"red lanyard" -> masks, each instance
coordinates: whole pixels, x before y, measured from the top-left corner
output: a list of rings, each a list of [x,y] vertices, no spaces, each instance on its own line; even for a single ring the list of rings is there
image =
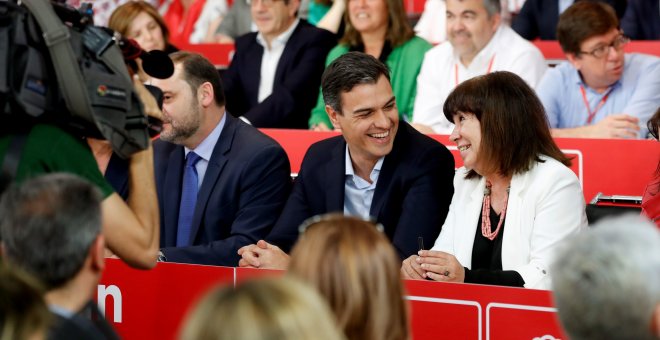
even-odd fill
[[[611,93],[612,89],[610,89],[600,101],[594,110],[595,111],[591,111],[589,103],[587,99],[586,92],[584,86],[580,85],[580,89],[583,99],[585,105],[587,109],[588,115],[587,124],[591,124],[596,114],[600,108],[604,105],[608,98],[610,93]]]
[[[456,63],[455,66],[455,87],[458,86],[459,82],[459,78],[458,74],[459,72],[458,67],[458,63]],[[494,61],[495,55],[494,53],[490,60],[488,66],[486,73],[487,74],[489,74],[491,72],[493,63]]]

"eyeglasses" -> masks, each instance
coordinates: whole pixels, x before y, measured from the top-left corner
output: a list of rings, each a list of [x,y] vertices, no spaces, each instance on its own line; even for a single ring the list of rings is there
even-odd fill
[[[331,221],[336,220],[340,220],[344,215],[340,213],[327,213],[313,216],[303,221],[299,227],[299,233],[300,235],[304,234],[306,230],[317,223]],[[381,223],[377,223],[374,219],[365,220],[361,219],[372,224],[375,226],[376,230],[382,233],[384,232],[384,227]],[[361,218],[354,216],[350,216],[355,218],[362,219]]]
[[[589,52],[581,51],[578,53],[583,54],[587,54],[592,56],[598,59],[604,58],[608,54],[611,47],[615,49],[616,51],[620,51],[623,47],[625,45],[631,40],[622,34],[620,34],[609,44],[598,47]]]
[[[249,5],[255,5],[260,1],[263,7],[269,7],[273,5],[276,1],[281,1],[279,0],[246,0],[246,3]]]

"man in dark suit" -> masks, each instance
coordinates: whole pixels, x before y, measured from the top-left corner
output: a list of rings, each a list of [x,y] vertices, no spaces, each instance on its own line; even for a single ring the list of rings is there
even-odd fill
[[[316,102],[320,80],[327,54],[336,43],[336,38],[332,33],[315,27],[303,20],[296,18],[300,0],[251,0],[250,5],[252,18],[257,27],[258,31],[237,38],[235,54],[229,67],[223,75],[223,82],[227,99],[227,111],[256,127],[279,128],[297,128],[306,129],[310,113]]]
[[[660,1],[656,0],[629,0],[627,9],[621,21],[621,27],[624,33],[632,39],[635,40],[660,40]]]
[[[164,80],[154,80],[154,84],[164,92],[163,112],[164,122],[160,140],[154,143],[156,182],[161,215],[161,261],[234,266],[239,259],[236,250],[265,236],[275,223],[286,201],[291,184],[288,158],[279,144],[256,129],[225,113],[223,93],[218,73],[210,62],[198,54],[179,52],[170,55],[176,67],[173,76]]]
[[[22,269],[39,280],[46,289],[45,299],[54,318],[48,333],[48,339],[118,339],[117,335],[99,312],[93,300],[104,267],[105,243],[101,230],[102,223],[101,208],[102,193],[88,181],[71,174],[53,173],[25,181],[21,186],[11,187],[5,194],[0,205],[0,228],[2,236],[2,248],[8,262]]]
[[[454,159],[446,147],[417,131],[405,122],[399,122],[395,98],[392,91],[387,67],[376,59],[363,53],[351,52],[340,57],[329,65],[323,76],[322,90],[327,112],[335,128],[341,129],[342,135],[313,144],[306,154],[292,193],[278,222],[267,238],[268,242],[262,241],[239,250],[242,258],[238,265],[265,268],[286,268],[288,257],[282,250],[288,252],[298,236],[298,226],[306,219],[315,215],[338,211],[350,215],[373,219],[383,225],[385,233],[391,241],[402,259],[418,252],[419,248],[418,238],[421,237],[429,243],[436,239],[446,216],[453,193]]]

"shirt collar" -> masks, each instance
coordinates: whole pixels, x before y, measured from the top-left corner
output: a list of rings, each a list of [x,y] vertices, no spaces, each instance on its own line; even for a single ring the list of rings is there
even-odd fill
[[[354,176],[355,174],[354,169],[352,165],[352,161],[350,155],[349,148],[348,150],[348,145],[347,143],[345,150],[345,175],[347,175]],[[372,175],[375,171],[379,171],[381,170],[384,159],[384,157],[381,157],[377,162],[372,170]],[[372,180],[373,182],[373,177]]]
[[[227,113],[225,112],[219,123],[217,125],[212,131],[194,150],[184,147],[186,158],[190,151],[193,151],[203,159],[208,162],[210,159],[214,148],[224,127],[226,120]]]
[[[596,92],[593,88],[589,87],[583,79],[580,73],[581,72],[576,69],[574,67],[572,72],[570,72],[570,77],[572,78],[571,83],[573,83],[577,85],[578,86],[582,86],[588,91]],[[614,83],[607,88],[609,89],[613,89],[619,86],[620,86],[623,75],[622,76],[622,77]],[[624,65],[624,73],[625,71],[625,63]]]
[[[286,45],[293,32],[299,23],[301,19],[296,18],[289,28],[271,41],[271,48],[277,46],[281,46]],[[258,43],[264,47],[264,49],[268,49],[266,41],[261,32],[258,32],[256,39]]]
[[[58,315],[66,319],[70,319],[76,313],[65,308],[57,305],[52,304],[48,306],[49,310],[54,314]]]

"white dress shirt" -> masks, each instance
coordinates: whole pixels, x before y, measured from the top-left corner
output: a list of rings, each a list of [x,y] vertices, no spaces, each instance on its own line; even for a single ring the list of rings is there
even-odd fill
[[[265,48],[262,56],[259,86],[258,101],[260,103],[272,94],[277,66],[287,43],[293,32],[299,23],[299,19],[296,19],[292,25],[284,32],[270,42],[270,49],[261,33],[257,33],[257,42]]]
[[[370,174],[371,183],[355,174],[347,144],[345,154],[345,173],[344,210],[344,215],[356,216],[366,220],[371,219],[370,210],[379,175],[385,157],[380,158],[375,165]]]
[[[426,53],[417,81],[417,94],[414,106],[413,122],[431,126],[436,133],[443,134],[450,134],[454,125],[444,117],[443,106],[446,99],[452,90],[460,83],[468,79],[494,71],[509,71],[518,75],[534,88],[548,67],[541,52],[532,44],[518,35],[508,26],[500,25],[490,41],[473,59],[469,67],[465,67],[460,61],[451,44],[447,41],[433,48]]]

